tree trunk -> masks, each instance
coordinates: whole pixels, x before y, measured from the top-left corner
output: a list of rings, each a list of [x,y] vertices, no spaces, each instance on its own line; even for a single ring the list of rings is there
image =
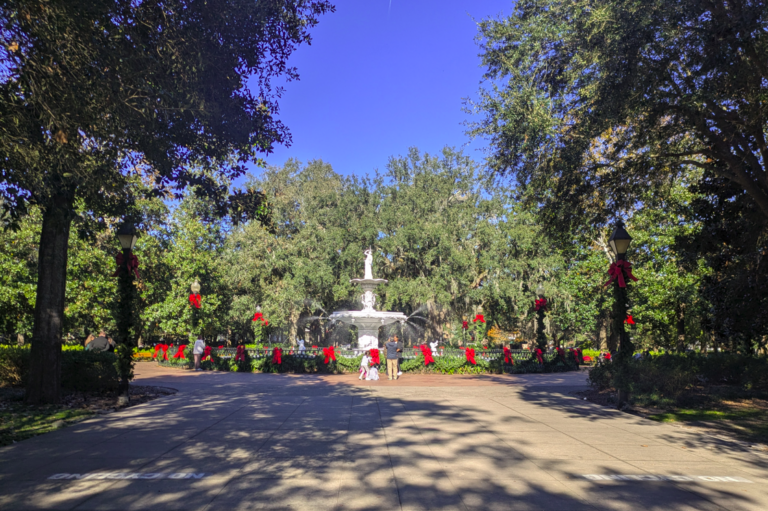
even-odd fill
[[[52,197],[51,203],[44,209],[39,248],[38,277],[33,331],[30,356],[30,367],[26,395],[27,402],[35,404],[48,403],[57,403],[60,398],[62,330],[65,300],[68,242],[72,217],[70,212],[73,204],[72,198],[62,195]]]
[[[685,303],[679,301],[677,305],[676,318],[677,340],[677,351],[680,353],[684,352],[686,348],[685,327]]]

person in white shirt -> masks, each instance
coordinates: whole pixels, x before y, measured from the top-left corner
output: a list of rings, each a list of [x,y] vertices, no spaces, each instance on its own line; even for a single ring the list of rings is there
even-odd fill
[[[359,379],[361,380],[364,378],[368,379],[369,366],[371,359],[368,352],[365,352],[361,360],[360,367],[360,374]]]
[[[200,365],[202,356],[204,352],[205,348],[205,344],[204,340],[199,336],[194,345],[193,351],[195,371],[201,371]]]

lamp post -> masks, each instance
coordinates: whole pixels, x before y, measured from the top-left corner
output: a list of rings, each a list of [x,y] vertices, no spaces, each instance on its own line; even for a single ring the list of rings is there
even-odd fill
[[[200,305],[200,292],[201,286],[196,278],[193,283],[189,286],[193,296],[197,298],[197,303],[193,303],[192,310],[192,325],[194,334],[198,334],[197,329],[199,320],[199,316],[198,312]]]
[[[618,352],[615,363],[620,364],[620,368],[624,373],[633,354],[634,347],[625,328],[625,320],[627,316],[627,290],[626,285],[630,279],[622,277],[621,281],[618,277],[613,279],[614,294],[613,311],[613,329],[618,341]],[[623,221],[619,220],[616,225],[612,234],[608,241],[610,246],[616,257],[616,271],[623,272],[623,268],[619,266],[621,261],[626,261],[626,254],[632,239],[625,229]],[[618,384],[618,407],[622,407],[629,399],[629,385],[625,375]],[[625,285],[621,286],[622,281]]]
[[[537,310],[537,330],[536,335],[537,347],[544,352],[547,347],[547,339],[544,330],[544,315],[546,307],[545,305],[540,305]],[[536,293],[540,300],[544,300],[544,295],[545,291],[543,285],[539,284],[536,290]]]
[[[138,238],[138,234],[133,223],[126,220],[115,233],[122,249],[122,254],[117,257],[118,295],[118,312],[116,320],[117,332],[117,343],[116,352],[118,360],[117,366],[120,379],[118,390],[118,406],[125,406],[129,404],[129,381],[133,375],[133,339],[135,331],[135,319],[134,302],[137,293],[134,284],[134,275],[138,275],[138,261],[132,252]]]

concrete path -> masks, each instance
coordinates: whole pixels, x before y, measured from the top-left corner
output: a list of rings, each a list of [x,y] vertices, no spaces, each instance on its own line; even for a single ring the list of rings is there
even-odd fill
[[[768,510],[768,454],[738,443],[703,436],[594,405],[571,394],[585,386],[585,374],[462,377],[456,376],[406,375],[398,381],[360,382],[353,376],[310,376],[183,372],[144,363],[137,366],[137,384],[173,387],[179,393],[0,449],[0,509],[154,510],[349,509],[544,509],[548,510],[607,509]]]

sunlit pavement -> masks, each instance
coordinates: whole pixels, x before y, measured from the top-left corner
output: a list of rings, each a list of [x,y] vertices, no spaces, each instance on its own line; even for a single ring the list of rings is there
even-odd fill
[[[475,376],[404,375],[399,381],[360,382],[355,376],[321,376],[187,372],[143,363],[137,366],[136,384],[177,388],[179,393],[0,449],[0,509],[154,510],[347,509],[553,509],[687,509],[768,510],[768,454],[744,444],[704,436],[595,405],[572,395],[587,384],[585,372],[549,375]]]

